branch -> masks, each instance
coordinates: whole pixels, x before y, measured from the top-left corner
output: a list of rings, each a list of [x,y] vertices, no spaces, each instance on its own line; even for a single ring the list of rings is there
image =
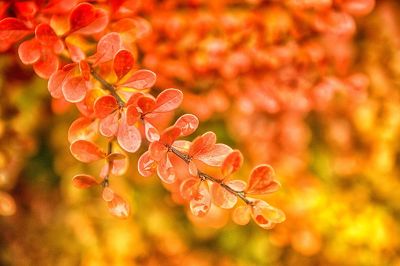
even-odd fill
[[[99,75],[95,71],[92,67],[91,68],[90,72],[93,77],[94,78],[101,83],[103,87],[111,93],[111,95],[115,97],[117,101],[120,108],[124,107],[125,105],[125,103],[123,99],[117,94],[114,86],[105,80]]]
[[[237,191],[232,188],[226,184],[221,180],[215,178],[205,173],[198,171],[198,177],[202,180],[208,180],[214,183],[218,183],[222,187],[245,202],[246,204],[251,205],[252,201],[247,198],[244,191]],[[118,103],[121,108],[125,106],[125,103],[121,97],[117,94],[115,89],[113,85],[109,83],[96,73],[92,67],[91,69],[91,74],[95,79],[101,83],[103,87],[107,90],[116,98]],[[181,152],[175,148],[171,146],[167,146],[170,152],[174,153],[176,155],[186,163],[189,164],[192,159],[186,154]],[[108,174],[103,182],[103,186],[108,186]],[[109,141],[109,154],[111,153],[112,145]],[[109,169],[110,171],[110,166]]]
[[[223,180],[217,179],[207,174],[200,171],[198,171],[198,177],[202,180],[208,180],[214,183],[218,183],[219,185],[225,189],[245,202],[246,204],[250,205],[253,203],[247,198],[246,197],[244,191],[239,191],[235,190],[223,182]],[[191,159],[188,155],[182,152],[171,146],[167,146],[170,152],[171,152],[188,164],[190,163]]]

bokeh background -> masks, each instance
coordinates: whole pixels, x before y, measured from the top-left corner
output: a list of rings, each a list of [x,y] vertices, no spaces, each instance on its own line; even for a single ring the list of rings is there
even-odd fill
[[[157,73],[158,79],[155,91],[173,87],[181,89],[185,95],[182,112],[190,112],[199,116],[202,122],[197,134],[210,130],[216,132],[220,141],[242,150],[246,158],[243,173],[247,173],[256,163],[270,163],[275,169],[283,189],[267,198],[271,204],[284,210],[288,219],[267,232],[253,223],[243,226],[232,224],[229,212],[213,207],[207,217],[202,219],[192,217],[185,207],[178,203],[156,177],[142,178],[136,170],[137,157],[132,156],[130,168],[124,177],[113,180],[113,185],[132,205],[132,216],[127,220],[119,220],[110,216],[97,191],[81,191],[71,185],[71,177],[80,172],[96,172],[97,166],[80,164],[70,154],[67,139],[68,127],[78,113],[75,109],[52,101],[47,90],[47,82],[36,77],[32,70],[18,62],[14,48],[0,55],[0,265],[355,265],[400,265],[400,1],[377,0],[373,11],[346,6],[346,1],[208,1],[202,0],[180,1],[160,1],[146,0],[129,7],[146,20],[153,31],[136,42],[139,64]]]

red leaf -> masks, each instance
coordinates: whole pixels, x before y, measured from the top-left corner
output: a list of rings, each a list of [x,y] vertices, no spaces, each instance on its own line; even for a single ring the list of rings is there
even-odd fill
[[[151,112],[166,112],[171,111],[179,107],[179,106],[182,102],[183,98],[183,95],[181,91],[174,89],[168,89],[161,92],[156,99],[154,110]]]
[[[113,65],[114,71],[116,74],[118,78],[118,80],[122,78],[133,68],[135,61],[133,56],[129,51],[125,50],[121,50],[115,55]]]
[[[152,112],[153,108],[154,110],[155,105],[155,101],[152,97],[146,96],[142,96],[144,97],[140,97],[137,101],[137,104],[140,110],[139,111],[144,114],[151,112]]]
[[[45,23],[40,23],[42,24],[37,25],[35,31],[35,35],[40,44],[44,45],[49,46],[59,45],[58,42],[60,42],[59,38],[51,27],[51,26]]]
[[[259,165],[253,169],[250,175],[249,180],[248,186],[245,191],[249,194],[256,194],[258,195],[270,193],[277,191],[279,189],[280,185],[275,179],[275,175],[274,171],[272,167],[268,165]]]
[[[94,121],[88,118],[84,117],[80,117],[73,122],[69,128],[68,133],[68,141],[71,143],[77,140],[89,140],[93,138],[97,133],[97,125],[96,121]]]
[[[127,87],[142,90],[142,89],[146,89],[151,87],[155,84],[156,80],[156,75],[154,72],[147,70],[139,70],[134,73],[125,81],[118,85],[122,87]]]
[[[31,32],[31,30],[26,27],[24,23],[20,20],[15,18],[7,17],[9,18],[5,18],[0,21],[0,38],[1,42],[0,47],[0,52],[3,51],[7,50],[11,45],[17,42],[23,38]]]
[[[151,158],[156,161],[160,161],[165,155],[167,153],[168,149],[165,145],[158,141],[156,141],[151,143],[150,143],[148,151]]]
[[[58,99],[63,98],[62,87],[62,85],[66,78],[69,73],[70,72],[65,71],[61,69],[53,73],[50,77],[48,81],[48,89],[52,97]]]
[[[41,48],[39,42],[35,39],[31,39],[20,44],[18,48],[18,54],[23,64],[32,64],[36,62],[40,59],[41,55]]]
[[[175,122],[174,127],[179,128],[181,131],[181,136],[187,136],[193,133],[197,128],[199,124],[199,121],[197,117],[191,114],[185,114],[180,117],[179,117],[177,121]]]
[[[239,206],[233,211],[232,216],[232,220],[237,224],[241,225],[245,225],[249,223],[251,216],[251,211],[250,206],[246,205],[244,206]]]
[[[264,201],[260,200],[256,200],[253,204],[251,208],[251,214],[253,218],[254,221],[261,227],[265,229],[269,229],[273,227],[276,223],[280,223],[284,221],[286,218],[285,219],[285,214],[280,210],[271,206]]]
[[[243,161],[243,157],[240,151],[236,150],[234,150],[225,158],[222,164],[221,171],[223,176],[226,177],[237,171],[242,165]]]
[[[157,169],[157,173],[160,179],[164,182],[168,184],[174,183],[176,179],[175,171],[173,166],[168,156],[168,154],[167,154],[159,161]]]
[[[152,175],[156,170],[156,165],[155,161],[151,158],[150,154],[147,150],[147,152],[143,153],[139,159],[138,162],[138,172],[143,176],[147,177]]]
[[[195,195],[196,195],[200,184],[200,180],[197,178],[188,178],[181,183],[179,190],[183,199],[188,200],[189,200],[193,199]]]
[[[236,204],[238,199],[235,195],[228,191],[219,184],[217,183],[213,183],[211,187],[211,194],[214,204],[220,207],[225,209],[229,209],[233,208]]]
[[[92,176],[84,174],[78,174],[80,175],[75,175],[72,180],[73,185],[78,188],[83,189],[91,187],[99,184],[96,179]]]
[[[114,196],[112,200],[108,202],[108,208],[111,214],[119,218],[126,219],[130,214],[130,208],[127,202],[121,197],[117,194],[114,193]]]
[[[129,126],[126,121],[126,114],[122,112],[122,115],[119,126],[117,136],[117,140],[120,146],[126,151],[131,153],[135,152],[139,149],[141,142],[141,136],[139,130],[134,126]]]
[[[210,208],[211,204],[211,196],[206,182],[201,182],[197,191],[193,198],[190,201],[190,209],[193,215],[198,216],[196,217],[201,217],[205,216],[208,212]]]
[[[119,34],[114,32],[112,32],[103,36],[99,41],[97,45],[97,51],[95,55],[96,60],[94,64],[96,65],[98,64],[107,62],[113,60],[113,59],[117,52],[121,49],[122,45],[122,40]]]
[[[181,131],[180,130],[179,128],[174,127],[170,127],[166,129],[165,129],[160,138],[160,142],[167,145],[172,145],[179,136]]]
[[[215,144],[216,142],[216,137],[215,133],[211,132],[207,132],[200,136],[199,136],[193,140],[192,144],[189,150],[189,155],[193,157],[197,156],[197,155],[205,153],[211,150]]]
[[[105,118],[100,121],[100,124],[99,131],[103,136],[108,137],[112,137],[116,135],[118,130],[119,126],[118,122],[119,112],[115,112],[109,115]]]
[[[95,33],[97,33],[101,31],[107,26],[108,22],[108,16],[105,10],[95,8],[93,5],[86,3],[81,3],[74,8],[71,13],[69,19],[70,24],[70,28],[69,33],[75,32],[76,33],[89,35]]]
[[[66,101],[73,103],[76,103],[81,101],[85,98],[87,89],[87,82],[81,76],[78,76],[67,79],[63,84],[62,89],[62,91]]]
[[[135,124],[139,120],[140,116],[140,114],[137,110],[137,109],[136,105],[129,105],[126,110],[127,122],[127,124],[131,126]]]
[[[101,97],[100,97],[95,101],[93,109],[94,109],[94,113],[96,117],[102,119],[106,117],[113,112],[118,109],[118,105],[117,101],[114,96],[110,95],[106,95]]]
[[[30,19],[34,17],[38,10],[38,8],[35,2],[33,1],[28,1],[24,2],[15,2],[14,5],[16,9],[18,14],[23,17]]]
[[[35,64],[34,62],[33,68],[35,72],[38,76],[42,78],[47,79],[55,72],[58,70],[59,66],[59,60],[57,56],[50,50],[46,49],[42,49],[40,58]]]
[[[107,202],[109,202],[113,200],[115,195],[113,190],[111,188],[107,187],[106,186],[103,190],[102,195],[103,200]]]
[[[194,158],[203,162],[211,166],[221,166],[223,162],[226,157],[232,150],[230,147],[224,144],[215,144],[209,149],[202,152],[197,153],[195,157]]]
[[[105,158],[105,153],[101,151],[99,147],[93,143],[85,140],[78,140],[74,142],[70,145],[70,150],[73,156],[78,160],[82,162],[88,163],[92,162]]]

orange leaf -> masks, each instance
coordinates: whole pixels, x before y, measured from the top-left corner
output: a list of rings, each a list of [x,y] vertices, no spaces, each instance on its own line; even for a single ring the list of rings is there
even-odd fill
[[[141,155],[138,161],[138,171],[141,175],[146,177],[152,175],[155,171],[156,166],[155,162],[151,157],[149,152],[147,151]]]
[[[173,166],[169,158],[168,154],[167,154],[163,157],[162,157],[158,164],[157,169],[157,173],[160,179],[164,182],[168,184],[174,183],[176,179],[175,171]]]
[[[126,50],[121,50],[115,55],[114,59],[113,66],[114,71],[118,78],[119,79],[123,78],[133,67],[135,62],[133,55],[128,51]]]
[[[89,140],[93,138],[97,133],[97,122],[90,119],[86,117],[81,117],[77,119],[70,125],[68,132],[68,141],[71,143],[77,140]]]
[[[72,143],[70,147],[70,150],[73,156],[78,160],[82,162],[88,163],[92,162],[105,158],[105,153],[101,151],[99,147],[93,143],[85,140],[77,140]]]
[[[193,133],[197,128],[199,124],[199,121],[197,117],[191,114],[185,114],[180,117],[177,120],[174,125],[174,127],[179,128],[181,131],[181,136],[187,136]]]
[[[112,32],[103,36],[99,41],[97,45],[97,51],[95,55],[94,56],[96,60],[95,61],[95,65],[113,60],[113,59],[117,52],[121,49],[122,45],[122,40],[119,34],[114,32]]]
[[[260,200],[256,200],[253,204],[251,208],[251,214],[253,218],[254,221],[261,227],[265,229],[269,229],[273,227],[276,223],[280,223],[284,221],[286,218],[285,219],[285,214],[280,210],[271,206],[264,201]]]
[[[182,102],[183,98],[183,93],[180,91],[176,89],[168,89],[163,91],[157,96],[154,108],[152,112],[157,113],[168,112],[173,110],[179,107],[179,106]]]
[[[118,85],[122,87],[127,87],[141,90],[146,89],[151,87],[155,84],[156,80],[156,75],[154,72],[147,70],[139,70],[134,73],[125,81]]]
[[[242,165],[243,161],[243,156],[239,150],[234,150],[225,158],[222,164],[221,171],[223,176],[226,177],[237,171]]]
[[[196,193],[192,199],[190,201],[190,209],[193,215],[198,216],[196,217],[201,217],[205,216],[208,212],[210,208],[211,204],[211,196],[206,182],[201,182]]]
[[[70,28],[70,33],[74,32],[76,33],[89,35],[95,33],[97,33],[101,31],[107,26],[108,22],[108,16],[105,10],[100,9],[96,8],[92,5],[87,3],[81,3],[74,8],[71,13],[69,18]]]
[[[121,118],[120,123],[117,134],[117,140],[120,146],[126,151],[131,153],[136,152],[139,148],[141,144],[141,136],[139,130],[134,126],[129,126],[126,121],[126,115],[127,114],[123,113]]]
[[[91,187],[99,184],[96,179],[92,176],[84,174],[78,174],[80,175],[75,175],[72,180],[73,185],[78,188],[83,189]]]
[[[130,214],[130,208],[127,202],[121,197],[117,194],[114,193],[114,196],[111,201],[108,202],[108,208],[111,214],[119,218],[126,219]]]
[[[245,225],[249,223],[251,216],[251,211],[250,206],[246,205],[244,206],[239,206],[236,208],[235,209],[232,214],[232,220],[237,224],[241,225]]]
[[[68,79],[63,83],[62,87],[62,91],[66,101],[73,103],[76,103],[81,101],[85,98],[87,89],[87,81],[85,81],[85,79],[80,76],[76,76]]]
[[[246,189],[246,193],[251,194],[256,194],[258,195],[270,193],[277,191],[279,189],[280,185],[275,179],[275,174],[273,169],[271,166],[264,164],[265,165],[260,165],[254,168],[251,173],[250,176],[248,186]]]
[[[113,112],[118,109],[118,105],[117,101],[114,96],[110,95],[104,95],[106,96],[99,97],[95,102],[93,107],[94,111],[94,115],[98,118],[102,119],[106,117]]]

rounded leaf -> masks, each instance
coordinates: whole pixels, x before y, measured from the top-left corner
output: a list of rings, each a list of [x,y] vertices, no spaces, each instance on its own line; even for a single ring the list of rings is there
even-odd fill
[[[105,153],[101,151],[99,147],[93,143],[85,140],[77,140],[72,143],[70,147],[70,150],[73,156],[78,160],[82,162],[88,163],[92,162],[105,158]]]
[[[118,130],[119,126],[119,120],[118,122],[119,116],[119,112],[116,112],[112,113],[105,118],[100,120],[99,130],[100,134],[106,137],[112,137],[116,135],[117,135]]]
[[[149,142],[151,142],[158,141],[160,138],[159,132],[158,131],[152,124],[145,120],[144,119],[145,135],[146,137]]]
[[[72,180],[72,184],[76,187],[81,189],[85,189],[90,187],[95,186],[99,184],[97,180],[93,176],[84,174],[78,174],[80,175],[75,175]]]
[[[213,183],[210,190],[211,190],[211,194],[212,198],[214,204],[220,207],[225,209],[229,209],[233,208],[236,204],[238,199],[237,199],[236,195],[233,194],[224,188],[219,184],[217,183]]]
[[[156,171],[156,167],[157,165],[153,159],[151,157],[149,152],[147,151],[141,155],[138,161],[138,171],[141,175],[146,177],[150,176]]]
[[[244,225],[248,224],[251,218],[251,210],[250,206],[246,205],[244,206],[239,206],[236,208],[235,209],[232,214],[232,219],[236,224],[240,225]]]
[[[127,202],[121,197],[117,194],[114,193],[114,196],[110,202],[109,200],[107,204],[110,212],[113,216],[124,219],[128,218],[130,214],[130,208]]]
[[[194,196],[190,201],[190,209],[193,215],[198,216],[196,217],[201,217],[205,216],[208,212],[210,208],[211,204],[211,196],[206,182],[201,182],[199,186],[197,191]]]
[[[254,194],[258,195],[270,193],[277,191],[281,185],[275,180],[275,173],[272,167],[268,165],[264,164],[265,165],[260,165],[254,168],[251,173],[249,179],[248,186],[246,189],[246,193],[250,194]]]
[[[122,50],[118,51],[114,58],[113,64],[113,68],[115,73],[116,74],[118,79],[122,78],[133,68],[135,61],[133,56],[129,51],[125,50]]]
[[[59,70],[58,70],[51,75],[48,81],[48,89],[52,97],[58,99],[63,98],[62,88],[62,84],[63,84],[69,72],[61,69]]]
[[[104,95],[106,96],[99,97],[95,102],[93,107],[95,116],[98,118],[102,119],[106,117],[113,112],[118,109],[118,103],[114,96],[110,95]]]
[[[102,197],[104,201],[109,202],[113,200],[114,196],[115,195],[113,190],[111,188],[107,187],[105,187],[102,192]]]
[[[197,192],[200,184],[200,180],[197,178],[188,178],[182,182],[179,188],[180,193],[183,199],[188,200],[189,200],[193,199]]]
[[[269,229],[273,227],[276,223],[282,223],[286,218],[285,219],[285,214],[280,210],[271,206],[264,201],[260,200],[256,200],[253,204],[251,208],[251,214],[254,221],[261,227],[265,229]]]
[[[168,154],[166,154],[159,162],[157,168],[157,173],[160,179],[164,182],[168,184],[174,183],[176,179],[175,170],[168,156]]]
[[[156,161],[160,161],[161,159],[165,157],[166,153],[168,152],[168,148],[165,145],[158,141],[156,141],[151,143],[150,143],[148,151],[151,158]]]
[[[41,54],[41,48],[39,43],[36,39],[32,39],[21,43],[18,48],[18,54],[23,64],[32,64],[40,60]]]
[[[122,87],[127,87],[141,90],[146,89],[151,87],[155,84],[156,80],[156,74],[153,72],[149,70],[139,70],[135,72],[125,81],[118,85]]]
[[[81,117],[77,119],[70,125],[68,132],[68,141],[71,143],[77,140],[89,140],[93,138],[97,133],[97,123],[91,119],[90,119],[86,117]]]
[[[68,79],[64,82],[62,86],[62,90],[65,100],[69,102],[74,103],[80,102],[85,98],[87,89],[87,86],[86,82],[84,78],[80,76],[76,76]]]
[[[177,120],[174,125],[174,127],[179,128],[181,131],[181,136],[187,136],[191,134],[198,128],[199,122],[198,118],[194,115],[190,114],[185,114],[180,117]]]
[[[36,74],[40,77],[44,79],[49,79],[52,74],[58,70],[59,66],[59,60],[57,56],[51,50],[47,49],[42,49],[41,54],[41,56],[39,60],[33,64],[33,68]]]
[[[243,161],[243,156],[239,150],[235,150],[230,153],[226,157],[223,162],[221,167],[221,171],[223,176],[226,177],[237,171],[242,165]]]
[[[71,13],[69,18],[70,28],[69,33],[74,32],[87,35],[99,32],[103,30],[107,26],[108,22],[108,17],[106,11],[101,9],[96,8],[92,5],[87,3],[81,3],[74,8]]]
[[[152,112],[155,113],[159,113],[173,111],[171,110],[177,109],[182,102],[183,98],[183,94],[180,90],[174,89],[168,89],[163,91],[158,95],[156,99],[154,108]]]
[[[97,51],[95,55],[96,60],[95,63],[96,64],[104,63],[113,60],[113,59],[115,55],[121,48],[122,44],[122,40],[119,34],[115,32],[111,32],[103,36],[99,41],[97,45]]]
[[[117,140],[120,146],[126,151],[131,153],[136,152],[139,148],[141,144],[141,135],[138,129],[134,126],[129,126],[127,123],[126,118],[126,114],[122,112],[122,115],[119,126],[117,134]]]

